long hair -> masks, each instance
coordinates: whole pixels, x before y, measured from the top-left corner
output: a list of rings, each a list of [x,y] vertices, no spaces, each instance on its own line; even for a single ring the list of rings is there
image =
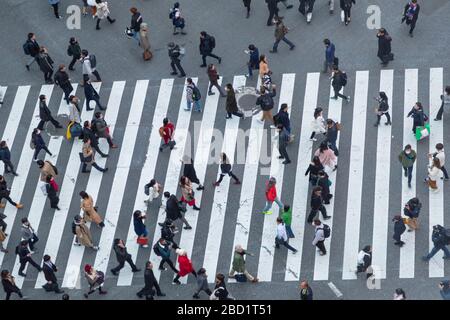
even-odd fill
[[[323,110],[321,107],[317,107],[314,112],[314,118],[317,119],[320,115]]]

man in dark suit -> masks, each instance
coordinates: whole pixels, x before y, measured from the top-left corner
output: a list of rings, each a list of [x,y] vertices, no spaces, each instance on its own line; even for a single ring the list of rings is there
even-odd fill
[[[28,262],[40,272],[42,271],[42,269],[31,257],[31,253],[28,248],[28,241],[26,240],[22,240],[19,245],[16,249],[16,254],[20,255],[19,256],[20,262],[20,267],[18,273],[21,277],[26,277],[26,274],[22,272],[25,268]]]
[[[153,266],[151,262],[149,261],[147,262],[146,263],[146,268],[144,273],[145,287],[140,290],[137,294],[138,297],[141,298],[145,295],[146,299],[149,300],[153,300],[154,292],[153,287],[155,287],[157,295],[158,296],[166,296],[165,294],[161,292],[160,288],[152,270]]]
[[[141,270],[137,268],[132,259],[132,256],[128,253],[123,241],[123,240],[119,239],[115,239],[113,248],[116,254],[117,260],[119,264],[116,268],[111,269],[111,273],[112,273],[117,276],[118,272],[124,267],[126,261],[127,262],[128,262],[132,269],[132,272],[137,272],[141,271]]]
[[[46,103],[46,96],[44,95],[40,95],[39,98],[40,102],[39,107],[39,116],[41,120],[40,121],[37,127],[40,130],[44,130],[44,124],[49,121],[56,127],[54,128],[63,128],[58,121],[54,119],[49,108],[48,107]]]
[[[60,290],[58,285],[57,280],[55,273],[56,272],[58,271],[56,265],[51,261],[51,257],[48,255],[44,255],[43,260],[43,264],[42,269],[44,273],[45,279],[47,280],[47,284],[43,285],[43,288],[47,291],[54,291],[54,292],[59,294],[65,292],[62,290]]]

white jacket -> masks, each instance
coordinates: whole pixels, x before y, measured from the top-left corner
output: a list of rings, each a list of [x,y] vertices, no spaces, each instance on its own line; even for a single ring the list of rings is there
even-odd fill
[[[95,72],[96,68],[91,68],[91,63],[89,57],[89,55],[82,60],[82,71],[83,75],[91,75],[94,70]]]
[[[431,180],[435,181],[437,180],[440,173],[440,169],[432,165],[432,162],[430,162],[428,169],[428,176]]]
[[[438,158],[440,163],[440,165],[441,167],[445,165],[445,153],[443,148],[442,150],[439,150],[441,151],[436,150],[436,158]]]
[[[101,2],[100,4],[96,4],[97,10],[96,16],[100,19],[104,19],[109,16],[110,12],[108,8],[108,3],[106,2]]]
[[[311,130],[317,133],[324,133],[327,131],[326,128],[324,118],[321,116],[317,117],[319,118],[314,119],[311,123]]]
[[[279,223],[277,226],[277,238],[279,239],[283,239],[285,241],[289,240],[288,239],[285,226],[283,223]]]
[[[74,104],[70,103],[69,110],[70,114],[69,115],[69,120],[72,121],[76,122],[80,124],[81,124],[81,118],[79,113],[78,110]]]
[[[314,238],[312,244],[313,245],[315,246],[319,241],[323,241],[325,240],[323,228],[324,228],[324,225],[321,223],[318,227],[317,225],[316,227],[313,222],[313,226],[315,226],[315,237]]]

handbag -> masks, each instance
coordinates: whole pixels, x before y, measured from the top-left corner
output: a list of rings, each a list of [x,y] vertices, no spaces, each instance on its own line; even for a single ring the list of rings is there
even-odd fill
[[[146,61],[148,61],[152,59],[153,55],[151,51],[149,50],[145,50],[143,54],[143,59]]]
[[[72,138],[71,131],[72,130],[70,130],[72,126],[74,123],[75,122],[70,122],[67,127],[66,134],[66,139],[69,140]]]
[[[137,241],[136,239],[137,244],[141,245],[144,246],[142,245],[147,245],[148,243],[148,239],[149,241],[148,237],[138,236]]]
[[[429,124],[425,124],[425,126],[420,126],[416,127],[416,140],[419,141],[429,136],[430,132],[430,126]]]
[[[45,184],[40,186],[42,192],[44,196],[47,196],[47,185]]]
[[[0,243],[4,241],[6,238],[6,236],[2,229],[0,229]]]
[[[82,135],[82,128],[80,124],[76,122],[70,127],[70,132],[72,137],[78,137]]]
[[[247,280],[247,278],[244,273],[236,273],[235,276],[235,280],[238,282],[246,282]]]

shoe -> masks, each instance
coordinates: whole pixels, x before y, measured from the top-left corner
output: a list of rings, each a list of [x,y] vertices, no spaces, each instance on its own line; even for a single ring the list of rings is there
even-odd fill
[[[291,47],[290,46],[290,50],[294,50],[295,49],[295,45]]]
[[[102,158],[108,158],[109,156],[109,154],[105,154],[107,155],[102,155]]]
[[[413,33],[409,33],[409,36],[412,38],[413,37]]]
[[[194,210],[199,211],[200,211],[200,207],[198,207],[194,205],[193,208]]]
[[[142,294],[138,293],[135,294],[139,297],[137,298],[141,298],[144,296]]]
[[[378,127],[379,123],[375,123],[374,126],[377,127]]]
[[[181,31],[182,36],[183,35],[186,35],[187,33],[183,31]]]
[[[204,190],[204,186],[199,186],[199,188],[198,186],[196,190],[200,191],[203,190]]]
[[[218,182],[214,182],[216,183],[213,183],[214,188],[215,187],[220,186],[220,183]]]
[[[186,230],[190,230],[193,228],[190,226],[186,226],[182,228]]]
[[[27,71],[30,71],[30,67],[31,66],[27,65],[26,66]]]
[[[88,298],[88,294],[86,292],[83,296],[87,299]]]
[[[26,274],[22,272],[18,273],[19,276],[26,277]]]
[[[96,30],[99,30],[102,29],[98,26],[96,26]]]
[[[17,210],[18,209],[22,209],[23,207],[23,205],[19,203],[17,204],[16,205]]]
[[[441,119],[435,118],[434,117],[434,121],[441,121]]]
[[[313,142],[317,141],[317,138],[313,138],[309,139],[309,140]]]
[[[272,213],[272,211],[265,211],[261,212],[262,214],[271,215]]]
[[[450,256],[443,256],[442,258],[445,260],[450,260]]]
[[[118,145],[114,144],[110,147],[113,149],[118,148]]]
[[[218,59],[218,63],[221,64],[222,58],[220,56]]]
[[[209,96],[214,95],[216,94],[213,92],[208,92],[208,94]]]
[[[296,250],[292,251],[292,254],[296,254],[298,251],[299,250]]]
[[[412,188],[411,183],[408,183],[408,188]]]
[[[165,271],[168,269],[164,267],[160,268],[162,267],[157,268],[161,271]]]
[[[9,251],[5,249],[1,249],[0,252],[2,252],[6,254],[9,252]]]
[[[234,182],[234,184],[239,185],[242,183],[238,180]]]
[[[55,127],[58,129],[62,129],[64,127],[60,125],[59,125]]]
[[[178,32],[174,32],[173,35],[178,35],[180,33]]]
[[[115,276],[119,275],[118,274],[118,272],[112,269],[111,268],[111,273]]]
[[[69,71],[76,71],[76,69],[74,68],[68,68]]]
[[[254,283],[258,283],[259,281],[259,279],[255,277],[251,282]]]
[[[100,250],[99,249],[99,247],[97,246],[93,246],[93,248],[92,249],[96,251]]]
[[[332,99],[337,100],[339,98],[337,97],[332,96],[332,97],[329,98]]]
[[[87,111],[91,111],[95,109],[94,108],[87,108]]]
[[[81,244],[79,243],[74,242],[73,245],[77,246],[81,246]]]
[[[163,150],[162,146],[161,148],[160,146],[159,151],[162,152]]]
[[[326,216],[328,217],[324,217],[324,220],[328,220],[333,216]]]
[[[104,168],[102,172],[104,173],[108,171],[109,169],[108,168]]]
[[[321,256],[323,256],[327,254],[320,251],[319,254]]]
[[[64,17],[60,16],[55,17],[58,19],[62,19]]]
[[[286,8],[286,9],[290,9],[294,7],[293,6],[292,3],[290,6],[289,4]]]
[[[149,245],[146,244],[142,245],[142,248],[148,248],[148,246]]]
[[[91,171],[89,170],[82,170],[82,173],[89,173]]]
[[[162,297],[166,296],[166,294],[161,292],[160,294],[157,294],[157,296]]]
[[[191,109],[185,108],[183,109],[186,111],[191,111]]]
[[[282,156],[279,156],[276,158],[281,159],[286,159]]]
[[[292,163],[291,162],[290,160],[286,160],[281,163],[285,165]]]
[[[252,78],[253,76],[254,75],[246,74],[245,73],[245,77],[248,78]]]
[[[55,293],[60,294],[64,293],[66,291],[62,290],[57,290],[59,291],[55,291]]]
[[[179,285],[182,283],[178,280],[173,280],[173,284],[174,283],[178,285]]]
[[[277,50],[271,50],[268,52],[273,53],[277,53]]]
[[[58,211],[62,210],[57,206],[55,209]]]
[[[392,123],[390,122],[385,122],[385,125],[392,125]]]
[[[332,171],[333,171],[333,172],[337,170],[338,166],[336,164],[335,166]]]
[[[170,73],[170,75],[177,75],[179,73],[175,72],[171,72],[173,73]]]
[[[100,291],[99,293],[100,295],[104,295],[107,294],[107,291]]]
[[[191,296],[195,299],[199,299],[201,297],[197,294],[193,294],[195,295]]]
[[[348,104],[351,100],[351,97],[349,96],[347,96],[346,101]]]
[[[139,272],[142,270],[137,268],[131,271],[134,272],[132,273]]]
[[[206,64],[202,64],[202,65],[199,66],[203,68],[207,66]]]
[[[115,23],[116,19],[112,19],[110,22],[111,24]]]

